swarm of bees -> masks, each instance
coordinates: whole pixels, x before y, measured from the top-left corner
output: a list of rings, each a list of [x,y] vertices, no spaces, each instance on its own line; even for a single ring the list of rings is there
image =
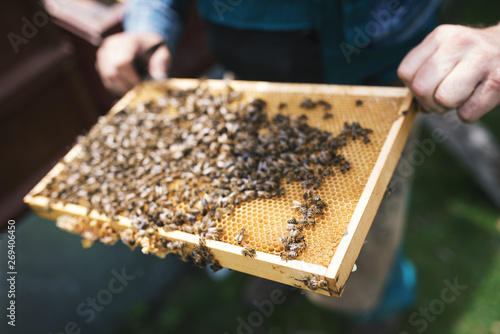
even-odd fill
[[[233,212],[236,205],[258,198],[271,198],[286,194],[280,182],[301,182],[304,190],[319,188],[326,177],[333,174],[335,168],[344,173],[350,169],[350,164],[337,150],[359,137],[368,143],[371,130],[362,128],[358,123],[347,124],[338,136],[307,125],[307,116],[297,119],[281,114],[269,119],[266,110],[267,102],[261,99],[242,101],[242,94],[228,86],[225,93],[213,95],[202,80],[198,87],[184,90],[168,89],[163,96],[152,101],[129,106],[118,112],[101,118],[96,126],[85,136],[78,139],[80,150],[57,176],[52,179],[38,195],[48,197],[51,202],[73,203],[106,216],[111,220],[117,220],[119,216],[128,218],[133,232],[129,231],[119,237],[130,247],[141,246],[143,251],[163,256],[171,252],[182,253],[183,259],[189,259],[201,266],[211,263],[216,269],[220,266],[209,252],[204,240],[221,240],[225,232],[219,223]],[[322,214],[322,208],[308,201],[306,209],[300,209],[304,217],[287,229],[285,259],[296,258],[305,247],[302,230],[315,224],[315,216]],[[182,251],[186,245],[155,236],[159,230],[166,232],[176,230],[200,236],[200,242],[191,253]],[[326,101],[314,101],[304,101],[304,108],[320,105],[326,110],[332,109]],[[243,255],[248,256],[256,255],[248,248]],[[241,244],[245,234],[236,243]],[[91,240],[100,240],[93,235]]]
[[[310,190],[303,194],[304,204],[298,201],[294,201],[294,206],[291,208],[296,211],[300,211],[302,215],[301,219],[292,218],[288,220],[286,230],[288,234],[284,233],[279,240],[281,243],[285,251],[280,253],[281,259],[286,261],[297,258],[306,248],[305,236],[301,232],[306,228],[310,226],[313,227],[316,225],[316,216],[324,215],[324,209],[328,205],[317,195],[312,195],[312,191]]]

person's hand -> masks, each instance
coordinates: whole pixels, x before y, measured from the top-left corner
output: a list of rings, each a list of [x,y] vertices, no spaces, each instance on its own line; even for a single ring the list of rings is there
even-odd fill
[[[124,32],[109,36],[105,39],[97,52],[96,68],[100,75],[105,87],[114,93],[120,95],[126,92],[139,83],[141,79],[134,68],[133,63],[134,59],[143,54],[152,46],[162,41],[162,37],[155,33],[132,33]],[[171,55],[167,47],[163,45],[152,55],[149,61],[148,68],[149,72],[153,78],[160,78],[165,77],[171,61]]]
[[[398,74],[400,78],[420,102],[425,109],[441,113],[456,108],[460,117],[465,121],[472,122],[477,120],[500,103],[500,25],[488,28],[480,29],[454,25],[443,25],[438,27],[405,57],[399,67]]]

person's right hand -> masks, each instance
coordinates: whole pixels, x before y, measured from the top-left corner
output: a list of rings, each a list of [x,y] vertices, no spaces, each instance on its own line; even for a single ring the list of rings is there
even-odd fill
[[[122,32],[105,38],[97,52],[96,68],[100,75],[104,85],[107,89],[118,95],[122,95],[141,81],[141,79],[134,68],[133,62],[136,57],[139,57],[146,52],[148,48],[162,41],[162,37],[155,33],[136,33]],[[150,75],[154,78],[161,78],[165,77],[171,61],[171,55],[167,47],[163,45],[152,55],[149,61],[148,68]]]

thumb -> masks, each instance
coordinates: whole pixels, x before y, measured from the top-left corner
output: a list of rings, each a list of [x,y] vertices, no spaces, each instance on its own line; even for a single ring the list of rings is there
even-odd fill
[[[171,61],[171,54],[166,46],[162,46],[150,57],[149,66],[149,72],[151,76],[155,79],[163,79],[167,77],[167,71],[170,65]]]

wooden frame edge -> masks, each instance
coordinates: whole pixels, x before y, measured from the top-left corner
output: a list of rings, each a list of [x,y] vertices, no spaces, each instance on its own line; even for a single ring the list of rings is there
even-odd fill
[[[416,113],[411,107],[413,98],[408,89],[400,87],[380,87],[290,83],[280,83],[245,81],[208,80],[212,89],[224,89],[228,84],[237,90],[251,88],[255,93],[268,91],[272,88],[278,92],[308,94],[323,93],[350,95],[388,97],[405,99],[398,112],[400,116],[403,110],[408,110],[408,114],[396,120],[391,128],[363,193],[347,228],[348,233],[341,241],[328,268],[295,260],[288,261],[285,266],[279,256],[258,252],[257,259],[251,259],[241,256],[241,247],[210,240],[206,244],[213,250],[215,255],[223,253],[231,260],[221,260],[221,266],[302,288],[295,279],[311,274],[328,281],[330,291],[320,290],[314,291],[326,295],[340,297],[362,245],[351,240],[355,238],[364,240],[391,176],[378,179],[383,171],[393,171],[397,163],[394,157],[398,157],[404,145]],[[56,203],[50,212],[46,211],[50,202],[46,197],[36,196],[64,166],[64,161],[68,161],[77,154],[81,147],[77,143],[23,199],[40,216],[52,219],[64,214],[87,216],[87,209],[77,205]],[[165,88],[165,82],[146,82],[131,90],[116,103],[104,117],[110,117],[124,108],[137,96],[137,92],[144,88],[153,89],[157,87]],[[199,79],[170,79],[166,81],[174,88],[186,89],[195,87],[199,84]],[[185,241],[192,246],[197,243],[198,236],[176,231],[166,232],[165,237]],[[123,221],[127,218],[120,217],[120,223],[112,222],[116,228],[127,228],[131,226]],[[90,212],[90,218],[109,221],[106,217]],[[359,205],[364,199],[367,203],[363,214]],[[367,220],[371,222],[362,229],[358,228],[361,222]],[[397,145],[396,150],[392,153],[391,137]],[[276,270],[283,270],[280,276],[271,273]],[[263,270],[260,262],[265,262],[267,270]],[[370,197],[373,192],[377,193],[376,199]],[[346,258],[347,254],[353,250],[357,251]]]
[[[386,189],[399,160],[400,155],[405,145],[418,111],[418,107],[414,101],[412,93],[408,93],[398,112],[399,118],[393,123],[374,168],[370,176],[356,208],[346,230],[346,233],[339,244],[326,273],[326,277],[335,281],[337,290],[342,291],[351,273],[353,267],[361,249],[364,241],[375,216]],[[362,203],[367,203],[364,205],[359,205]]]

